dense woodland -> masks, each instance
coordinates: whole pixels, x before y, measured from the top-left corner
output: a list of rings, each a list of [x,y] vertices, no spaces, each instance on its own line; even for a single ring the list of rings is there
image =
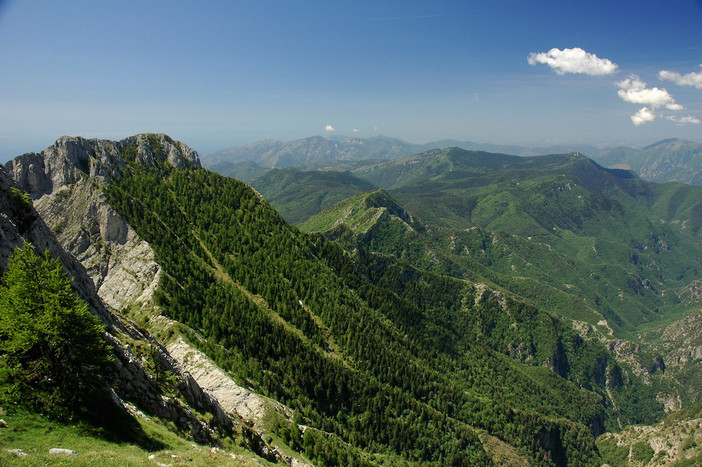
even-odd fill
[[[132,175],[105,187],[108,200],[153,247],[166,273],[156,298],[164,313],[198,330],[207,340],[192,339],[219,364],[260,391],[296,409],[299,421],[314,428],[301,435],[296,425],[281,420],[278,434],[321,464],[347,464],[399,460],[473,466],[490,460],[483,446],[486,437],[493,436],[512,446],[533,462],[580,465],[599,463],[593,437],[618,419],[625,422],[654,420],[662,410],[653,393],[614,362],[601,344],[581,339],[556,317],[497,293],[478,291],[472,283],[422,272],[392,257],[357,249],[352,252],[322,237],[304,234],[284,221],[261,197],[243,183],[203,170],[175,170],[138,167]],[[650,409],[626,404],[630,400],[649,401]],[[605,394],[608,382],[617,401],[615,408]]]

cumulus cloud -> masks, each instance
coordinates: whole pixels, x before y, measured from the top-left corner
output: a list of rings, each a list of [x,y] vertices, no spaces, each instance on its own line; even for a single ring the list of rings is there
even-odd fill
[[[580,48],[564,49],[553,48],[547,52],[535,53],[531,53],[528,58],[528,63],[534,67],[538,62],[549,66],[559,74],[572,73],[577,73],[591,75],[606,75],[615,73],[619,69],[617,65],[608,59],[599,58],[595,54],[589,53]]]
[[[647,88],[646,83],[641,80],[637,75],[633,74],[628,78],[616,83],[619,88],[618,94],[620,98],[627,102],[639,104],[649,105],[653,108],[665,107],[670,110],[679,110],[684,109],[682,105],[678,104],[666,89],[652,88]]]
[[[634,125],[638,126],[651,121],[655,120],[656,116],[651,110],[646,107],[643,107],[635,114],[630,117]]]
[[[659,79],[664,80],[671,81],[676,84],[683,86],[692,86],[699,89],[702,89],[702,71],[697,73],[693,72],[682,75],[680,73],[666,70],[661,70],[659,73]]]
[[[335,129],[331,124],[327,124],[325,128],[325,131],[328,132],[334,132],[335,130]]]
[[[676,123],[679,125],[692,124],[702,124],[702,120],[699,119],[693,116],[680,117],[672,116],[668,116],[665,118]]]

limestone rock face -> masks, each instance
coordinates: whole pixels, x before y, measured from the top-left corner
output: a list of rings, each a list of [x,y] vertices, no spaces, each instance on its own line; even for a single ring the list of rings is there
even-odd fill
[[[62,186],[50,194],[45,195],[35,202],[36,209],[66,249],[83,264],[94,283],[99,295],[107,305],[116,310],[121,310],[128,304],[136,301],[158,276],[160,268],[155,261],[153,251],[148,244],[141,239],[121,216],[107,203],[101,190],[88,179],[81,179],[70,186]],[[149,300],[147,295],[143,300]]]
[[[120,215],[106,201],[99,186],[126,175],[129,161],[155,166],[163,162],[177,168],[200,167],[199,155],[193,149],[162,134],[139,134],[118,142],[64,136],[40,154],[25,154],[7,163],[7,173],[35,201],[35,208],[65,248],[83,264],[103,301],[113,309],[120,310],[137,299],[148,301],[160,270],[150,246],[140,238]]]
[[[225,413],[215,399],[200,388],[190,374],[170,356],[165,348],[145,330],[111,311],[132,302],[149,299],[158,280],[160,269],[148,244],[141,240],[121,216],[107,204],[98,185],[123,175],[126,166],[118,151],[121,146],[135,148],[131,151],[139,156],[139,148],[154,145],[161,147],[161,152],[151,159],[159,158],[170,163],[199,166],[197,153],[163,135],[139,135],[119,143],[63,137],[41,154],[26,154],[0,168],[0,274],[4,271],[15,248],[29,241],[40,254],[46,249],[62,263],[76,291],[88,304],[91,311],[102,319],[107,329],[106,338],[113,348],[115,363],[112,378],[118,401],[128,401],[149,414],[170,420],[181,429],[189,432],[191,439],[203,443],[218,444],[213,427],[226,432],[233,428],[232,418]],[[163,394],[157,377],[149,371],[149,363],[132,347],[153,349],[149,353],[161,369],[173,376],[179,394],[187,404]],[[209,425],[200,419],[192,409],[214,415]],[[35,199],[34,203],[22,198],[20,188],[29,193]]]
[[[185,342],[181,337],[169,343],[167,347],[170,355],[185,367],[202,388],[217,399],[224,410],[230,413],[236,413],[246,421],[255,425],[263,420],[266,411],[274,407],[283,412],[291,414],[291,410],[273,401],[264,398],[240,386],[228,375],[216,366],[208,357]]]
[[[65,136],[60,138],[51,146],[39,154],[29,153],[18,157],[6,164],[7,172],[33,199],[37,199],[60,188],[77,182],[82,178],[87,177],[100,183],[105,183],[125,175],[127,171],[127,162],[132,160],[151,165],[156,165],[158,161],[166,161],[175,168],[181,168],[189,166],[200,167],[200,160],[197,152],[183,143],[175,141],[163,134],[139,134],[117,142],[104,140]]]

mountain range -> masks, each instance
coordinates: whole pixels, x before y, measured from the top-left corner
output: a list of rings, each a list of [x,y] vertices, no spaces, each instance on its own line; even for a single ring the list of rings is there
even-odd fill
[[[637,150],[629,148],[615,148],[601,153],[597,158],[599,162],[608,167],[621,168],[635,171],[644,179],[661,183],[673,181],[695,185],[702,185],[702,145],[689,141],[674,139],[667,139]]]
[[[413,144],[399,139],[380,136],[369,138],[349,138],[341,137],[327,138],[316,136],[287,142],[272,140],[264,140],[253,144],[235,147],[202,155],[202,162],[204,167],[248,182],[261,175],[266,169],[293,166],[311,168],[339,168],[342,161],[348,163],[370,159],[386,160],[404,157],[435,149],[458,147],[463,149],[523,156],[529,156],[580,152],[606,167],[633,170],[644,179],[659,182],[673,181],[698,185],[702,184],[702,144],[694,142],[675,139],[664,140],[640,149],[628,147],[601,147],[584,144],[568,144],[537,147],[529,147],[514,145],[502,145],[452,140],[444,140],[423,144]]]
[[[298,150],[306,160],[342,170],[304,170],[281,167],[295,158],[267,149],[278,168],[263,173],[250,185],[201,168],[198,153],[165,135],[141,134],[117,142],[64,137],[41,153],[20,155],[0,171],[1,212],[0,267],[5,270],[14,247],[26,241],[60,259],[79,296],[105,324],[116,362],[103,384],[131,421],[126,443],[141,446],[146,463],[171,457],[190,463],[272,463],[302,465],[486,465],[599,465],[603,463],[700,461],[701,432],[673,438],[667,426],[690,427],[699,420],[701,351],[699,342],[702,187],[645,182],[629,170],[605,168],[577,152],[527,158],[448,147],[391,157],[380,139],[368,158],[357,152],[326,161],[335,142],[317,140]],[[4,405],[13,437],[0,439],[4,456],[40,456],[21,444],[44,437],[58,423]],[[11,426],[28,417],[41,427],[24,437]],[[91,443],[108,443],[109,431],[89,430]],[[75,462],[90,463],[91,454],[76,452]],[[664,438],[675,444],[664,447],[653,441]],[[633,435],[643,423],[649,435]],[[179,439],[198,443],[186,449]]]
[[[702,193],[698,187],[679,184],[661,185],[647,182],[624,170],[605,169],[579,153],[533,157],[510,156],[451,148],[384,162],[372,162],[351,172],[337,173],[334,184],[325,184],[330,172],[297,172],[289,169],[289,178],[273,170],[251,184],[290,220],[306,218],[297,206],[314,206],[310,200],[325,199],[354,191],[358,195],[300,223],[304,230],[326,231],[344,225],[343,217],[365,205],[361,179],[387,191],[384,198],[408,211],[416,223],[382,233],[388,237],[384,249],[372,237],[372,224],[350,229],[384,253],[412,259],[415,265],[470,279],[483,269],[486,276],[516,291],[516,278],[553,287],[546,299],[539,287],[530,295],[542,305],[563,299],[564,314],[573,313],[571,317],[588,315],[585,310],[595,310],[595,322],[608,317],[620,332],[633,331],[639,324],[658,320],[662,310],[685,310],[690,302],[683,302],[684,290],[697,282],[701,255],[699,238],[702,207]],[[277,193],[300,193],[299,198],[283,197]],[[412,242],[424,244],[411,256]],[[339,189],[339,180],[347,180],[344,190]],[[476,243],[482,254],[475,256]]]

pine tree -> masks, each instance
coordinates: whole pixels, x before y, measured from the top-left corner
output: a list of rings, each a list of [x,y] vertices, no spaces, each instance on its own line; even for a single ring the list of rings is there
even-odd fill
[[[22,248],[16,248],[0,284],[0,368],[6,376],[0,397],[22,402],[34,409],[61,417],[81,412],[89,401],[98,393],[100,386],[99,376],[109,365],[111,358],[110,349],[104,337],[104,327],[96,316],[89,312],[86,304],[74,292],[60,262],[51,257],[47,249],[43,258],[36,255],[31,244],[27,242]]]

